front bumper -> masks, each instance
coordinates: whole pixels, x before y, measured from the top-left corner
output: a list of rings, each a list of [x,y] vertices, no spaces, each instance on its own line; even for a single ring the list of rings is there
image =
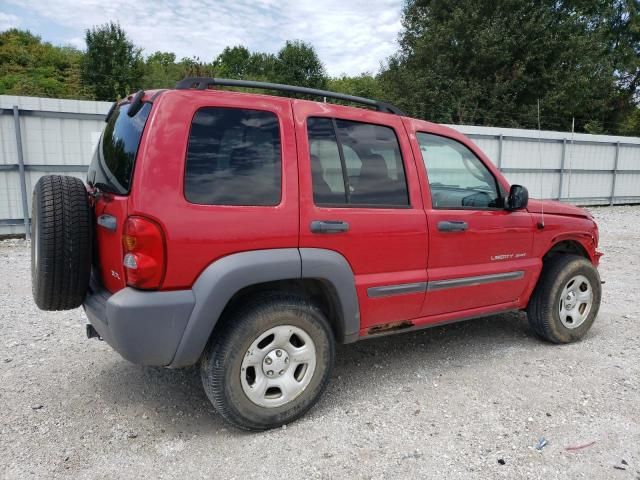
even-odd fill
[[[101,337],[124,358],[136,364],[162,366],[167,366],[172,362],[195,304],[195,298],[192,290],[184,290],[160,292],[142,291],[127,287],[113,294],[93,283],[83,305],[89,320]]]

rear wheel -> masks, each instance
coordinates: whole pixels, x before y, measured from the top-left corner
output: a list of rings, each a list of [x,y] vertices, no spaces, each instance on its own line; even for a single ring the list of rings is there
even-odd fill
[[[82,181],[74,177],[49,175],[41,177],[34,189],[32,205],[32,233],[31,256],[32,292],[36,305],[43,310],[64,310],[76,308],[82,304],[88,288],[91,268],[92,241],[91,230],[91,212],[85,187]]]
[[[556,343],[568,343],[582,338],[592,326],[599,309],[601,298],[601,282],[597,269],[585,258],[574,255],[557,255],[546,262],[535,290],[529,303],[527,311],[530,324],[535,332],[544,339]]]
[[[201,375],[205,391],[219,414],[227,421],[240,428],[250,430],[263,430],[280,426],[293,421],[303,415],[315,404],[327,385],[334,361],[335,351],[333,334],[325,317],[318,309],[303,299],[295,297],[267,296],[225,318],[226,326],[211,342],[201,362]]]

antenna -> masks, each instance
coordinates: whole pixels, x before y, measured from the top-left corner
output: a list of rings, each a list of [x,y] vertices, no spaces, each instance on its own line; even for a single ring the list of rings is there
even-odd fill
[[[544,216],[544,211],[543,192],[543,184],[542,163],[541,140],[541,131],[540,108],[540,100],[538,97],[537,104],[537,112],[538,134],[538,157],[539,161],[540,181],[540,189],[541,211],[541,221],[537,225],[538,229],[542,229],[545,227]]]

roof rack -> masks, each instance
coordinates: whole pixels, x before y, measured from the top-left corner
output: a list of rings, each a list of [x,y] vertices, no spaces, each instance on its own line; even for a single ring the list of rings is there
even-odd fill
[[[210,86],[224,86],[263,89],[273,90],[317,96],[336,99],[365,105],[373,107],[379,111],[403,116],[407,116],[403,111],[391,104],[367,98],[334,92],[317,89],[275,83],[232,79],[215,78],[211,77],[188,77],[178,82],[175,88],[181,90],[194,88],[200,90],[206,90]]]

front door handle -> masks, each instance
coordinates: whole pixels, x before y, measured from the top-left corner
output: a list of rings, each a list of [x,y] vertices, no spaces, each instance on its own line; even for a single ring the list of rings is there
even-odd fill
[[[468,228],[468,224],[463,221],[440,221],[437,225],[438,230],[444,232],[451,232],[466,231]]]
[[[349,229],[349,224],[343,221],[321,220],[315,220],[311,222],[310,227],[311,232],[316,233],[338,233],[347,232]]]

